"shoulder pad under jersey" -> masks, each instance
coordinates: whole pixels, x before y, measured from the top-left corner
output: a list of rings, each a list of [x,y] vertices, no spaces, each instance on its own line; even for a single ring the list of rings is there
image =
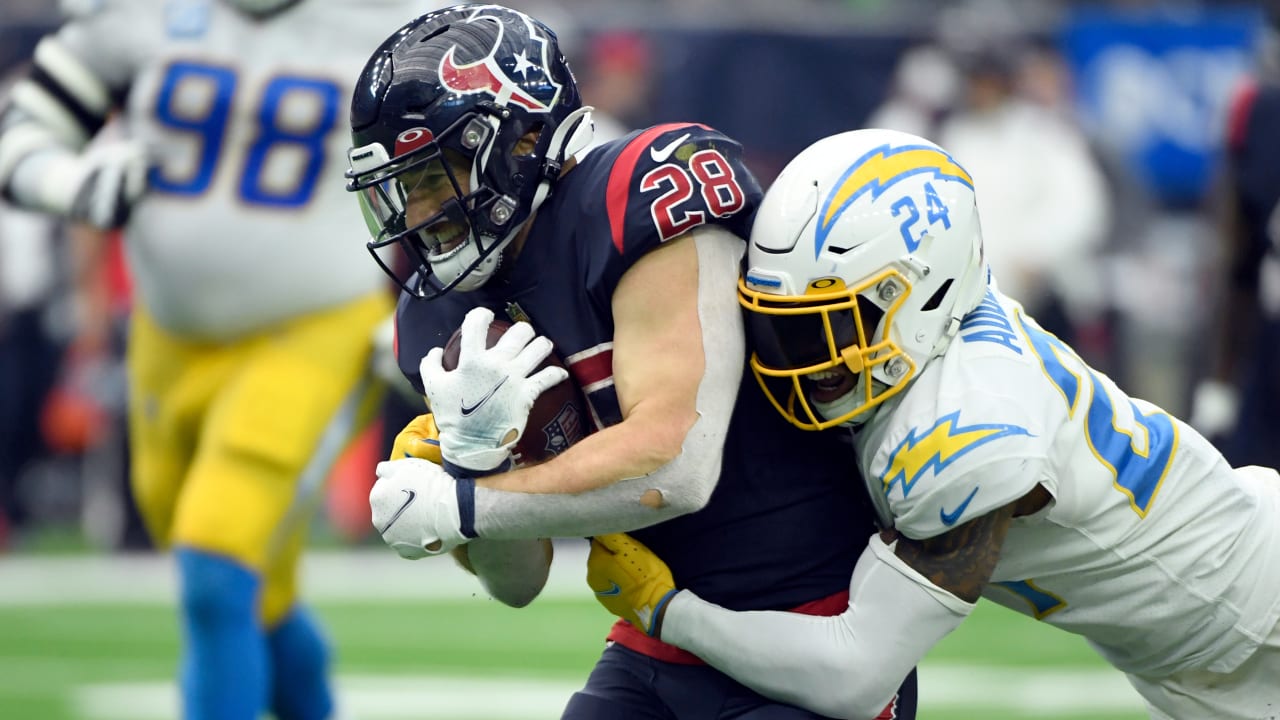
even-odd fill
[[[956,381],[955,373],[947,373],[943,367],[930,367],[938,373],[925,373],[907,390],[901,401],[885,408],[886,414],[875,417],[864,431],[866,441],[860,445],[869,488],[874,493],[882,493],[898,532],[916,539],[936,536],[1023,496],[1040,481],[1051,440],[1046,429],[1046,416],[1034,407],[979,387],[939,389],[939,380]],[[1020,370],[1013,363],[985,359],[985,364],[999,364],[1003,374]]]
[[[703,224],[713,223],[725,225],[730,231],[745,237],[763,194],[758,181],[744,163],[741,144],[702,124],[676,123],[655,126],[635,133],[619,141],[607,175],[606,212],[612,243],[617,252],[632,261],[662,243],[678,237]]]

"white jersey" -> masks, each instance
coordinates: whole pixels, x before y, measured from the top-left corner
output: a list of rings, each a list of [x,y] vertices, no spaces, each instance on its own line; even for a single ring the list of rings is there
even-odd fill
[[[80,8],[59,31],[58,39],[115,92],[124,94],[123,133],[148,145],[155,168],[149,175],[149,192],[134,208],[124,237],[140,300],[166,330],[222,340],[303,313],[347,301],[383,287],[386,279],[365,249],[368,234],[355,197],[345,191],[343,174],[350,135],[348,116],[353,86],[369,56],[398,27],[438,4],[415,0],[308,0],[260,21],[220,0],[89,0],[67,4]]]
[[[1085,637],[1117,668],[1141,675],[1160,676],[1191,668],[1228,672],[1243,662],[1269,633],[1280,614],[1280,477],[1230,468],[1220,454],[1192,428],[1147,402],[1131,399],[1025,315],[1018,304],[993,290],[968,318],[945,354],[931,361],[907,390],[887,403],[857,435],[861,467],[883,522],[911,539],[929,538],[1020,498],[1039,484],[1052,494],[1053,502],[1033,515],[1014,519],[985,598]]]

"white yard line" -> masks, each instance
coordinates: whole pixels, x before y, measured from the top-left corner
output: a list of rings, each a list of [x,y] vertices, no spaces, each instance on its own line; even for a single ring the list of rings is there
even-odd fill
[[[557,717],[571,694],[581,685],[579,680],[538,680],[522,677],[469,678],[432,676],[394,677],[361,675],[340,677],[339,684],[343,720],[537,720]],[[978,710],[1011,712],[1027,718],[1047,718],[1075,715],[1132,713],[1135,718],[1144,716],[1141,702],[1119,673],[1099,670],[1066,671],[1054,669],[1034,670],[1013,667],[927,664],[922,669],[922,717],[930,710]],[[177,689],[168,682],[94,684],[76,689],[73,711],[86,720],[171,720],[177,717]]]

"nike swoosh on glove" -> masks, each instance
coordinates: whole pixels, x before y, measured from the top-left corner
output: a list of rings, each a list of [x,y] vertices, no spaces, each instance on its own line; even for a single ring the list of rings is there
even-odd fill
[[[457,481],[438,465],[418,457],[379,462],[376,469],[377,479],[369,495],[373,524],[387,544],[405,559],[416,559],[445,553],[469,540],[461,528],[462,523],[457,494]]]
[[[661,559],[644,545],[624,532],[592,537],[588,561],[587,583],[594,592],[597,600],[611,613],[629,622],[650,636],[659,637],[663,615],[667,604],[677,591],[671,571]]]
[[[486,347],[489,327],[493,320],[493,312],[480,306],[469,311],[462,324],[457,368],[449,372],[443,369],[443,348],[433,348],[420,362],[420,371],[425,392],[439,431],[443,458],[455,466],[480,473],[492,471],[510,459],[510,451],[524,432],[530,410],[542,392],[568,378],[565,368],[549,366],[529,376],[554,348],[547,337],[538,336],[527,322],[514,323],[491,348]]]

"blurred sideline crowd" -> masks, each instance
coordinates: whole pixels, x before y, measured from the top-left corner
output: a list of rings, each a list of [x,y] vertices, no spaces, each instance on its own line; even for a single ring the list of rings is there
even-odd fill
[[[684,27],[634,22],[634,7],[612,26],[597,8],[564,44],[587,103],[596,107],[597,143],[658,122],[702,121],[744,141],[750,162],[766,184],[793,152],[831,131],[883,126],[926,136],[951,151],[975,178],[989,256],[1000,287],[1121,385],[1191,421],[1223,446],[1233,464],[1277,461],[1249,454],[1249,446],[1265,446],[1275,431],[1267,426],[1232,426],[1235,398],[1214,395],[1207,386],[1223,305],[1227,243],[1218,222],[1224,200],[1219,190],[1233,101],[1265,66],[1267,16],[1253,5],[1123,2],[1083,10],[1064,3],[907,3],[937,9],[929,23],[905,22],[879,1],[811,2],[799,4],[866,20],[866,31],[844,35],[819,28],[770,31],[736,25]],[[0,206],[0,549],[21,550],[61,531],[102,549],[143,549],[149,544],[128,497],[123,338],[131,287],[118,236]],[[419,409],[401,396],[389,392],[381,418],[346,454],[332,474],[322,530],[352,543],[369,539],[367,496],[376,460],[386,456],[393,434]],[[15,2],[11,19],[0,21],[0,100],[29,57],[37,39],[60,22],[47,3]],[[544,18],[555,28],[572,27],[580,7],[564,4],[507,3]],[[325,168],[337,183],[344,159],[334,157]],[[693,3],[712,17],[715,2]],[[656,15],[665,3],[643,3]]]

